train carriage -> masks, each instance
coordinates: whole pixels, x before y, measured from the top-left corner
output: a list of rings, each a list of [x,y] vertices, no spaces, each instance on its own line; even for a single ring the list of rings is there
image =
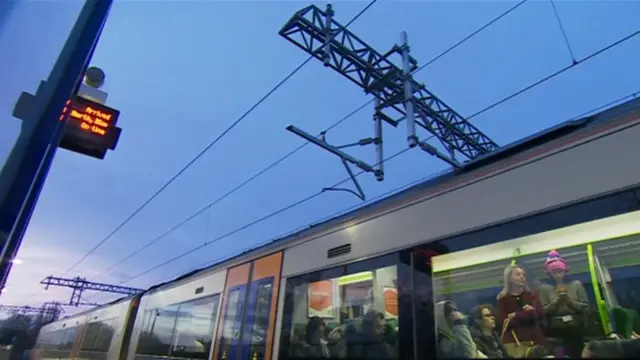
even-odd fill
[[[125,360],[133,325],[133,320],[136,316],[139,296],[120,299],[109,304],[74,315],[43,326],[39,334],[36,344],[35,359],[64,359],[101,360]]]
[[[304,358],[317,328],[323,330],[326,341],[318,355],[325,358],[371,358],[414,359],[437,358],[437,325],[434,304],[444,300],[453,301],[467,315],[476,304],[494,304],[504,286],[504,268],[515,264],[525,267],[528,281],[536,292],[548,277],[543,266],[550,251],[559,251],[570,266],[571,277],[583,283],[589,307],[583,319],[584,341],[600,338],[612,331],[627,337],[640,326],[636,319],[640,308],[634,288],[640,285],[640,165],[637,155],[640,151],[640,100],[635,100],[583,119],[568,122],[518,142],[466,165],[463,169],[427,181],[382,200],[215,265],[150,289],[142,296],[138,313],[127,318],[133,329],[127,352],[129,360],[159,357],[217,360],[260,360]],[[367,330],[381,331],[383,347],[375,347],[365,341]],[[111,346],[110,360],[123,352]],[[49,331],[43,331],[40,338],[47,339]],[[367,317],[375,309],[376,319]]]

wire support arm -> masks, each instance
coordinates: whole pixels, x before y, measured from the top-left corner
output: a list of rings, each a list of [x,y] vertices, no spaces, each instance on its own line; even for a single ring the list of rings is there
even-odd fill
[[[343,188],[324,188],[323,191],[345,191],[351,193],[365,202],[365,194],[359,183],[353,174],[353,172],[349,165],[350,163],[363,171],[373,173],[379,181],[383,181],[384,175],[381,165],[371,165],[364,161],[358,159],[342,151],[341,149],[356,146],[364,146],[374,144],[377,146],[381,145],[381,139],[377,138],[366,138],[362,139],[357,142],[339,146],[329,144],[326,140],[326,132],[322,132],[319,138],[312,135],[290,124],[286,129],[298,136],[323,149],[335,155],[340,158],[353,183],[357,191]]]

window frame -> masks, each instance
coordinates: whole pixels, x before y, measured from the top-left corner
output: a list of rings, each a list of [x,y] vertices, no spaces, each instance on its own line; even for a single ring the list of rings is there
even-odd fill
[[[431,294],[431,298],[416,300],[415,295],[412,294],[414,304],[421,301],[431,302],[432,312],[435,293],[433,287],[433,273],[430,263],[430,258],[434,253],[447,254],[498,243],[526,236],[567,227],[578,224],[624,214],[640,210],[640,187],[633,187],[550,209],[546,209],[520,218],[511,219],[475,230],[425,243],[404,250],[404,256],[410,258],[412,263],[410,276],[414,279],[418,276],[424,276],[429,280],[424,284],[419,285],[427,287],[427,292]],[[429,335],[428,340],[414,341],[415,358],[431,358],[436,359],[436,348]],[[435,318],[428,311],[422,315],[428,317],[414,328],[416,340],[421,332],[420,326],[423,325],[435,329]],[[419,313],[411,317],[422,317]]]
[[[212,332],[211,339],[211,343],[208,350],[202,358],[206,360],[211,352],[213,348],[215,332],[219,318],[221,299],[221,293],[213,293],[215,294],[206,295],[180,302],[173,303],[162,306],[148,309],[144,309],[142,317],[142,324],[135,352],[133,357],[162,357],[184,359],[196,359],[196,357],[190,357],[176,356],[174,352],[174,341],[176,334],[176,329],[180,315],[179,313],[182,306],[208,299],[215,304],[212,314],[212,325],[209,327]],[[169,343],[164,345],[168,346],[166,354],[149,353],[145,352],[140,352],[141,345],[143,345],[142,337],[145,335],[151,335],[154,333],[149,333],[145,327],[145,325],[149,326],[152,322],[152,316],[153,312],[166,310],[175,306],[176,313],[173,320]],[[144,344],[143,349],[149,346]],[[187,354],[194,354],[189,352],[183,352]],[[183,353],[179,351],[177,354]]]
[[[280,338],[279,340],[278,359],[294,359],[295,357],[290,355],[291,343],[291,336],[293,329],[293,315],[295,288],[299,286],[315,282],[334,279],[345,276],[367,271],[373,271],[387,267],[396,266],[396,278],[399,294],[406,290],[400,288],[406,283],[400,281],[400,277],[405,278],[409,271],[408,263],[402,261],[400,252],[393,252],[373,258],[343,264],[322,269],[312,272],[291,277],[286,279],[285,290],[283,301]],[[402,313],[401,308],[401,301],[399,298],[398,331],[398,336],[399,340],[397,349],[398,355],[397,359],[404,359],[410,353],[412,358],[411,349],[405,349],[402,345],[402,340],[411,329],[405,326],[407,315]]]

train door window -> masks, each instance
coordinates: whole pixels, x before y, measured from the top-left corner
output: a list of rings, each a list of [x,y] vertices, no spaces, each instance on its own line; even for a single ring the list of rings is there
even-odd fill
[[[287,279],[280,347],[280,358],[287,359],[316,357],[345,358],[379,358],[390,359],[403,358],[403,350],[398,345],[400,332],[405,330],[399,328],[399,308],[398,269],[400,265],[400,254],[395,253],[386,256]]]
[[[229,290],[228,297],[226,304],[226,308],[224,312],[223,320],[222,333],[220,339],[219,358],[217,359],[224,360],[230,359],[235,360],[237,357],[237,351],[239,346],[242,317],[245,301],[245,296],[246,284],[239,285]]]
[[[165,308],[148,310],[149,317],[148,328],[141,332],[137,349],[136,354],[144,355],[169,356],[170,352],[170,347],[178,309],[178,305],[172,305]]]
[[[246,334],[243,338],[244,342],[248,343],[248,353],[242,356],[243,359],[258,360],[264,359],[266,348],[268,333],[269,322],[271,314],[271,305],[273,294],[273,277],[252,282],[245,324],[247,330]]]
[[[208,358],[214,331],[216,324],[219,301],[219,295],[203,298],[180,304],[173,339],[171,351],[171,357],[175,358],[204,359]]]

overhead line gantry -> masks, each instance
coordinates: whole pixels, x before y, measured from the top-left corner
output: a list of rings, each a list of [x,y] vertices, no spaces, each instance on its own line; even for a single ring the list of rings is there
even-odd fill
[[[94,306],[101,305],[96,303],[91,303],[84,300],[82,296],[84,291],[87,290],[128,295],[135,295],[143,292],[144,290],[135,288],[89,281],[81,277],[69,278],[65,278],[52,276],[48,276],[39,283],[45,285],[45,290],[52,286],[67,287],[73,289],[73,291],[68,305],[75,306],[83,305]]]
[[[296,12],[278,33],[309,54],[362,88],[366,94],[374,95],[374,137],[365,138],[349,145],[337,146],[329,144],[324,133],[316,137],[292,125],[288,126],[287,130],[338,156],[345,166],[357,190],[330,188],[324,190],[338,190],[351,192],[363,200],[365,196],[348,164],[354,165],[364,171],[373,173],[378,181],[384,180],[382,126],[383,121],[396,128],[404,120],[406,124],[408,147],[417,147],[457,168],[465,162],[496,150],[500,147],[486,135],[414,79],[412,75],[418,68],[418,61],[411,56],[406,32],[401,32],[401,43],[384,54],[378,52],[333,18],[334,12],[330,3],[324,11],[312,4]],[[372,145],[376,147],[376,162],[372,165],[341,151],[345,147]],[[439,140],[444,150],[419,139],[416,133],[416,125],[426,130]],[[391,61],[392,55],[400,55],[400,67]],[[458,156],[464,157],[463,161],[457,160]]]

